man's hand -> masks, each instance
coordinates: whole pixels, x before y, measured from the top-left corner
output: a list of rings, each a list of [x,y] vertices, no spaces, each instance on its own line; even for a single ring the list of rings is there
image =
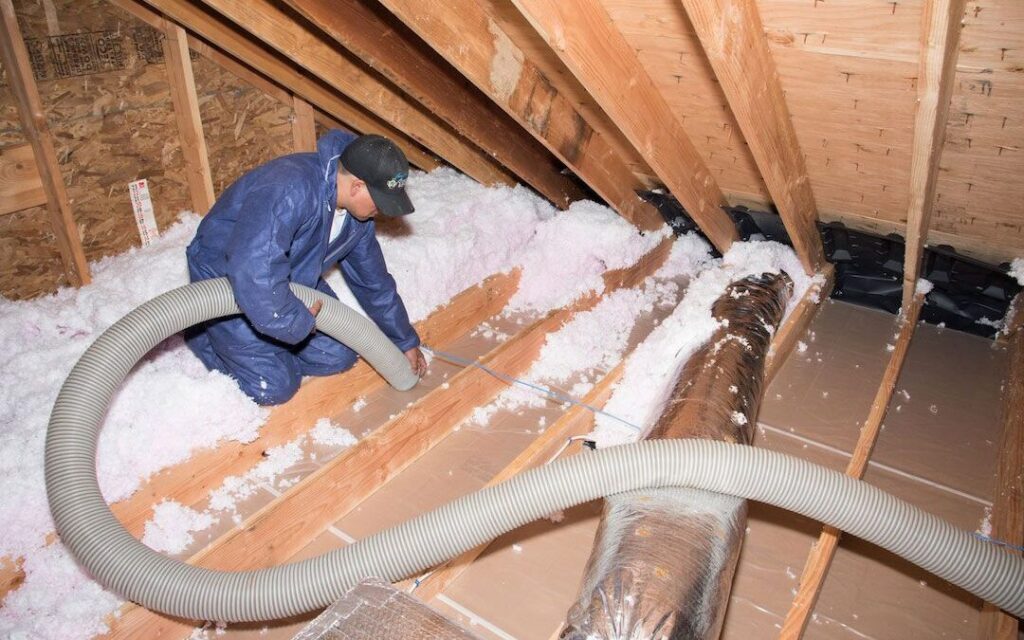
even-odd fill
[[[313,316],[316,317],[322,308],[323,304],[322,300],[317,299],[308,309]],[[316,334],[317,329],[315,323],[310,335]]]
[[[417,376],[422,378],[427,373],[427,361],[419,348],[414,348],[404,352],[409,361],[413,371]]]

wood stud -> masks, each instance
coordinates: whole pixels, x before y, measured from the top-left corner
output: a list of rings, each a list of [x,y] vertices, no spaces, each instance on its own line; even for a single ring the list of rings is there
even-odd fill
[[[209,161],[190,56],[187,35],[179,25],[164,21],[164,37],[165,64],[178,127],[180,143],[185,163],[185,171],[194,211],[204,215],[210,210],[215,200]]]
[[[718,185],[677,118],[639,60],[636,53],[612,22],[599,0],[581,0],[571,3],[540,0],[512,0],[514,4],[605,111],[717,248],[724,253],[738,237],[735,226],[722,208],[728,204]]]
[[[754,0],[682,0],[694,28],[758,167],[767,189],[782,218],[795,250],[808,274],[819,271],[825,262],[820,236],[816,227],[818,214],[806,167],[804,155],[798,142],[773,59],[769,50],[758,8]]]
[[[74,220],[46,116],[31,69],[26,48],[17,21],[11,0],[0,0],[0,18],[3,32],[0,36],[0,59],[8,75],[10,87],[15,99],[23,133],[32,148],[35,163],[46,197],[51,225],[68,279],[75,285],[89,284],[91,278],[78,230]]]
[[[915,115],[911,165],[903,282],[903,306],[907,307],[914,296],[936,196],[940,161],[945,139],[950,100],[952,95],[961,26],[960,20],[963,13],[965,0],[925,0],[922,11],[921,42],[922,47],[917,86],[918,102]]]

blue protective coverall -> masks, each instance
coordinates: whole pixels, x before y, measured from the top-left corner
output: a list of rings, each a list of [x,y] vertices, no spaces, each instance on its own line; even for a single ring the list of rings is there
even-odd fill
[[[303,375],[328,375],[351,368],[357,357],[351,349],[322,333],[312,333],[316,318],[288,288],[289,281],[305,285],[337,298],[321,275],[336,262],[349,288],[370,317],[402,352],[419,346],[419,340],[387,268],[375,234],[374,220],[358,221],[348,214],[338,237],[328,243],[336,204],[338,159],[342,151],[356,136],[333,130],[319,139],[317,153],[299,153],[277,158],[243,175],[222,194],[202,221],[186,253],[191,281],[227,276],[244,315],[215,320],[199,325],[186,333],[187,344],[209,369],[222,371],[236,379],[242,390],[260,404],[279,404],[289,399],[297,390]]]

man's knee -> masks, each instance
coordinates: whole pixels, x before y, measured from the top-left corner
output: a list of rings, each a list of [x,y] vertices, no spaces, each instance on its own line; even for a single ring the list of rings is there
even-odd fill
[[[283,375],[261,376],[257,379],[237,379],[241,390],[258,404],[265,406],[276,405],[285,403],[295,395],[301,383],[301,375]]]
[[[350,369],[357,362],[358,355],[347,346],[323,334],[317,333],[296,352],[299,369],[303,375],[323,376],[336,374]]]

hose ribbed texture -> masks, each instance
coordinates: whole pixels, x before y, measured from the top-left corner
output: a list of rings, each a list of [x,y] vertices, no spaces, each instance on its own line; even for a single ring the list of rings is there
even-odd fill
[[[692,487],[764,502],[819,520],[883,547],[1015,615],[1024,615],[1024,561],[868,484],[793,457],[751,447],[701,440],[652,441],[574,456],[522,474],[506,482],[469,495],[347,547],[308,560],[256,571],[224,572],[199,568],[166,557],[144,546],[124,529],[101,497],[95,474],[95,455],[99,429],[110,398],[134,364],[164,338],[194,323],[238,311],[226,282],[210,280],[169,292],[140,307],[113,326],[83,356],[62,387],[52,414],[46,442],[46,481],[51,507],[62,541],[100,583],[149,608],[182,618],[234,622],[278,619],[327,606],[360,580],[373,575],[395,581],[424,570],[545,515],[607,495],[653,487]],[[296,291],[304,302],[325,299],[317,326],[358,351],[380,342],[361,333],[366,324],[349,317],[338,302],[305,288]],[[365,356],[395,387],[407,388],[416,382],[400,354],[383,357],[368,350]]]

